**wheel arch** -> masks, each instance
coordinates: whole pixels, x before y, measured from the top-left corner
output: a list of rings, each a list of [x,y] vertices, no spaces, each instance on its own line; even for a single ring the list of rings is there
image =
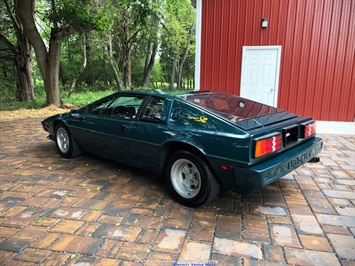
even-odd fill
[[[207,160],[207,156],[197,146],[183,142],[175,141],[166,144],[161,154],[162,164],[163,162],[165,180],[166,180],[168,188],[172,195],[178,202],[189,207],[197,207],[209,202],[215,198],[220,191],[222,184],[219,178],[216,174],[209,161]],[[189,194],[183,187],[188,186],[183,182],[175,182],[182,177],[176,177],[176,171],[172,172],[173,167],[176,163],[181,164],[182,160],[184,165],[188,163],[191,167],[193,166],[199,174],[203,173],[198,182],[200,188],[197,194],[194,194],[193,189],[194,188],[186,189],[194,195]],[[186,192],[192,197],[186,196]],[[183,170],[179,170],[180,173]]]
[[[63,125],[70,134],[72,135],[73,139],[77,140],[76,139],[75,137],[74,137],[70,128],[66,122],[65,120],[57,119],[53,121],[53,128],[54,138],[56,134],[56,129],[59,124],[63,124]]]
[[[58,125],[59,124],[63,124],[67,130],[69,130],[65,122],[61,120],[57,119],[54,121],[53,122],[53,130],[55,136],[56,132],[55,132]]]
[[[81,153],[81,149],[78,145],[71,132],[68,126],[64,121],[57,119],[53,122],[53,132],[54,140],[58,149],[61,154],[62,157],[67,158],[71,158],[78,157]],[[58,144],[57,133],[57,128],[60,128],[58,127],[64,128],[68,136],[69,148],[67,151],[63,151],[59,148]]]
[[[56,129],[59,124],[63,124],[66,129],[71,136],[76,142],[77,140],[77,139],[72,132],[72,131],[68,125],[65,121],[60,119],[55,119],[57,120],[53,121],[53,135],[55,139],[56,135]]]
[[[207,158],[206,154],[204,153],[202,149],[190,143],[188,143],[180,141],[171,141],[164,144],[161,150],[160,157],[160,161],[162,169],[165,169],[168,160],[170,155],[179,150],[187,150],[195,153],[201,156],[201,157],[208,165],[210,169],[216,177],[218,181],[219,179],[210,163]]]

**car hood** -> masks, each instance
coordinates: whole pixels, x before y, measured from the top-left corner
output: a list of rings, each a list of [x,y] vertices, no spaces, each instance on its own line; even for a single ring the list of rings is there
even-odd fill
[[[53,122],[53,121],[63,117],[66,116],[70,115],[68,114],[70,113],[60,113],[62,114],[57,114],[44,119],[43,122]]]

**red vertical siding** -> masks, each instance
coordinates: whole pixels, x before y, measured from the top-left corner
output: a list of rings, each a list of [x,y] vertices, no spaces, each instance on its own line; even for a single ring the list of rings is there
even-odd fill
[[[349,122],[352,118],[352,113],[354,112],[355,86],[355,37],[354,39],[355,33],[355,1],[346,1],[351,2],[350,7],[349,26],[348,30],[345,34],[347,39],[346,44],[346,49],[345,54],[343,76],[342,80],[341,93],[342,95],[341,100],[344,97],[348,97],[348,101],[341,101],[339,111],[339,115],[343,113],[347,113],[347,119]]]
[[[241,43],[241,40],[245,40],[240,36],[245,36],[244,31],[245,31],[246,19],[246,13],[243,11],[247,8],[246,5],[247,5],[246,1],[238,1],[238,5],[237,8],[238,8],[236,20],[236,24],[235,24],[237,28],[236,35],[236,41],[232,46],[235,51],[235,57],[232,62],[234,65],[234,73],[233,86],[229,88],[228,87],[228,92],[231,93],[237,94],[236,92],[236,88],[239,88],[240,81],[241,75],[241,69],[240,64],[236,63],[237,62],[241,62],[242,58],[242,53],[241,49],[237,49],[237,43]]]
[[[321,35],[322,19],[323,5],[323,1],[315,1],[314,3],[313,16],[313,20],[311,26],[312,30],[311,32],[309,56],[307,79],[306,89],[307,87],[307,96],[305,100],[305,104],[304,113],[306,114],[310,114],[314,115],[313,108],[314,107],[313,102],[315,97],[318,97],[318,93],[316,90],[316,77],[318,68],[313,66],[318,65],[320,37]]]
[[[240,94],[240,87],[242,52],[242,46],[282,45],[282,50],[278,102],[280,108],[305,116],[311,116],[319,120],[346,121],[354,121],[355,109],[355,0],[349,0],[212,0],[203,0],[202,29],[201,65],[200,82],[202,90],[223,91],[236,94]],[[265,29],[261,29],[261,20],[265,17],[269,19],[269,26]]]
[[[228,18],[230,22],[229,25],[227,35],[228,33],[228,40],[227,38],[228,45],[227,50],[226,71],[225,75],[226,81],[226,86],[224,89],[225,92],[230,92],[228,89],[233,87],[233,85],[235,81],[234,72],[235,74],[235,65],[232,60],[228,60],[228,58],[235,58],[236,56],[236,50],[231,44],[235,43],[237,39],[237,31],[238,33],[237,22],[238,14],[236,15],[234,11],[238,9],[238,1],[232,1],[228,7]]]

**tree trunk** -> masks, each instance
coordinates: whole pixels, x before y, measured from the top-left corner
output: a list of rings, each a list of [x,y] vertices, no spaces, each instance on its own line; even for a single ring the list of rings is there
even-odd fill
[[[27,38],[22,34],[16,33],[18,42],[16,48],[16,85],[17,89],[16,91],[17,99],[21,101],[27,101],[35,99],[34,91],[32,83],[32,61],[31,56],[32,50]]]
[[[72,82],[69,93],[68,92],[68,97],[70,97],[74,90],[77,80],[82,72],[85,70],[87,63],[87,56],[86,52],[87,42],[87,38],[86,34],[84,34],[83,39],[83,63],[81,67],[72,81]]]
[[[122,89],[122,83],[120,78],[119,75],[118,71],[114,63],[113,57],[112,44],[111,36],[109,34],[109,57],[110,65],[113,71],[115,82],[116,82],[118,91],[121,91]]]
[[[67,82],[66,78],[63,67],[62,68],[62,64],[60,61],[59,70],[59,74],[62,85],[63,86],[67,85],[66,84],[66,80]]]
[[[156,54],[157,54],[158,46],[157,39],[156,42],[154,42],[151,54],[149,59],[147,55],[147,58],[144,71],[144,76],[143,80],[142,85],[144,88],[148,87],[150,80],[151,75],[154,65]],[[150,49],[148,49],[148,53],[150,53]],[[151,45],[151,41],[149,45],[150,47]]]
[[[106,67],[106,55],[104,47],[102,49],[102,64],[104,75],[104,85],[108,86],[107,85],[109,84],[108,79],[108,77]]]
[[[15,1],[15,8],[18,12],[19,17],[23,25],[24,34],[28,39],[35,51],[37,62],[44,82],[46,94],[46,104],[48,105],[53,104],[57,106],[61,105],[59,90],[59,71],[60,53],[61,49],[59,40],[64,37],[72,34],[77,31],[69,25],[62,28],[52,28],[50,35],[49,48],[48,52],[44,42],[37,28],[34,20],[35,0],[22,0],[20,1]],[[52,5],[56,4],[53,0]]]
[[[34,14],[35,0],[29,0],[25,1],[15,1],[15,8],[18,12],[20,18],[22,22],[23,26],[24,33],[35,50],[37,62],[43,79],[45,79],[46,75],[47,61],[47,52],[45,44],[36,27],[34,19]]]
[[[127,45],[124,49],[124,56],[123,73],[123,78],[124,86],[128,89],[132,88],[131,87],[131,68],[130,51],[130,47]]]
[[[130,49],[128,53],[128,58],[129,58],[127,62],[126,77],[126,88],[130,89],[134,89],[132,87],[132,81],[131,83],[132,76],[131,63],[131,59],[130,61],[131,56]]]
[[[122,63],[123,63],[122,69],[123,73],[123,82],[124,86],[127,90],[131,88],[131,42],[133,38],[131,37],[130,36],[130,29],[128,21],[125,21],[123,27],[123,32],[122,43],[123,45],[122,49],[123,55],[123,59]],[[129,10],[126,8],[123,12],[122,16],[128,18],[129,14]]]
[[[174,58],[172,66],[171,65],[170,76],[169,89],[174,89],[174,85],[175,77],[176,68],[178,60],[178,55],[175,55],[175,58]]]
[[[46,104],[49,105],[53,104],[57,106],[61,106],[61,102],[59,90],[59,67],[61,48],[56,33],[56,29],[52,29],[50,38],[48,58],[47,65],[45,82],[46,96]]]
[[[27,56],[27,57],[24,58],[17,56],[16,63],[16,96],[19,101],[29,101],[35,99],[34,90],[32,84],[32,65],[31,58]]]
[[[178,76],[178,80],[177,85],[178,89],[182,89],[182,77],[183,67],[188,54],[191,40],[193,31],[194,24],[190,27],[188,39],[186,44],[184,54],[180,63],[179,67]]]
[[[60,47],[58,41],[55,37],[52,28],[50,41],[49,54],[47,51],[46,47],[42,38],[36,27],[34,20],[34,14],[35,0],[29,0],[25,1],[16,1],[19,17],[20,17],[24,27],[24,32],[26,36],[29,40],[35,51],[38,65],[44,82],[46,94],[46,105],[54,104],[60,107],[60,100],[58,84]],[[57,62],[54,60],[58,60]]]
[[[32,48],[27,37],[24,35],[23,28],[23,22],[20,17],[17,9],[16,0],[15,3],[15,15],[13,12],[8,1],[6,0],[4,1],[8,14],[11,19],[13,27],[15,31],[17,41],[16,45],[12,44],[4,35],[1,35],[0,41],[2,41],[9,49],[13,53],[13,57],[14,63],[16,67],[16,96],[19,101],[27,101],[35,99],[34,91],[32,83]]]

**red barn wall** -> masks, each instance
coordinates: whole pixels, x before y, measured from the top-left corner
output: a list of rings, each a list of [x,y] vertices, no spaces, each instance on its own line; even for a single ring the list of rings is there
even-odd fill
[[[240,93],[241,64],[242,60],[242,46],[282,45],[282,49],[278,101],[278,107],[303,116],[311,116],[318,120],[333,121],[354,121],[355,113],[355,0],[202,0],[201,60],[200,85],[200,90],[221,91],[236,94]],[[261,28],[261,18],[269,18],[269,25],[266,29]]]

